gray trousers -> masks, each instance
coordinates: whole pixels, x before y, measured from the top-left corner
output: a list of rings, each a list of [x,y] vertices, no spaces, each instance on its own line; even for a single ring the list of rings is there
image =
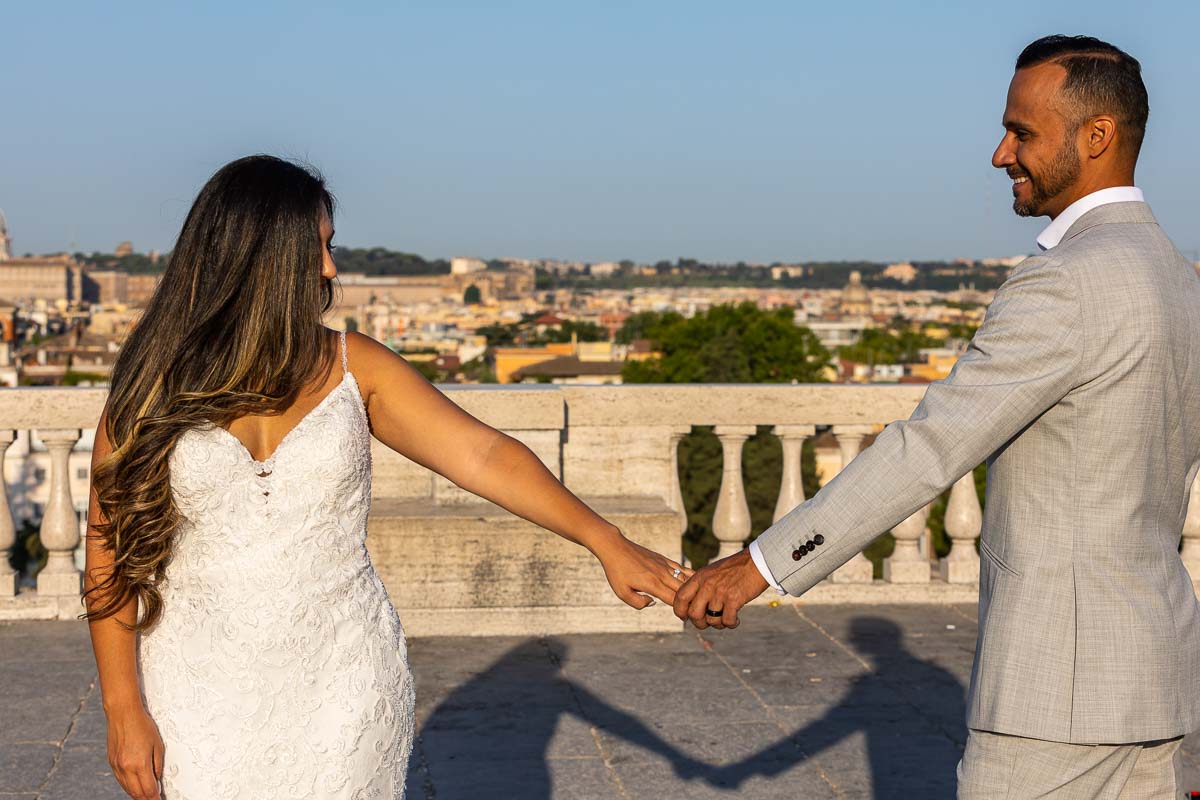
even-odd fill
[[[1037,798],[1065,800],[1177,800],[1183,793],[1180,751],[1181,737],[1162,741],[1117,745],[1085,745],[1051,742],[971,729],[964,753],[958,767],[958,800],[1023,800]]]

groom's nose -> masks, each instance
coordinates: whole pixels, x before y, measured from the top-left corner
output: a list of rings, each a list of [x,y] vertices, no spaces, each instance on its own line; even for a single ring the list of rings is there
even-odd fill
[[[1006,132],[993,154],[991,162],[993,167],[1000,169],[1004,169],[1017,163],[1015,155],[1015,135],[1010,132]]]

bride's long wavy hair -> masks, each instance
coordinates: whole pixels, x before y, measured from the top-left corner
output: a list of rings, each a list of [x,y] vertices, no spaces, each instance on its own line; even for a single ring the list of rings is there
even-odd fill
[[[106,409],[106,430],[113,453],[95,467],[93,483],[104,522],[95,531],[113,556],[113,566],[84,595],[99,595],[82,617],[94,621],[111,616],[136,597],[144,611],[132,630],[151,628],[163,613],[159,585],[171,556],[174,531],[180,519],[170,491],[168,459],[181,434],[210,423],[224,427],[242,415],[279,413],[289,408],[301,390],[329,370],[336,355],[321,320],[333,302],[333,285],[321,275],[324,245],[319,230],[322,210],[333,218],[334,201],[321,176],[313,170],[275,157],[258,155],[239,159],[218,170],[202,189],[189,212],[158,287],[115,361]]]

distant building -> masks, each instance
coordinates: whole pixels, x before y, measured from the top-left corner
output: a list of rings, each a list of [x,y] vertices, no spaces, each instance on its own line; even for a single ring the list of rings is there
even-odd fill
[[[537,383],[609,385],[622,383],[621,375],[624,363],[615,361],[594,361],[584,360],[576,356],[560,356],[555,358],[522,367],[510,374],[511,381],[515,383]]]
[[[127,294],[124,303],[134,307],[143,307],[147,305],[162,278],[162,273],[151,274],[131,274],[126,278]]]
[[[843,317],[868,317],[871,312],[871,303],[869,291],[862,283],[861,274],[858,270],[850,272],[850,281],[844,288],[839,303],[839,309]]]
[[[19,369],[24,380],[35,385],[60,385],[68,373],[85,373],[96,376],[102,382],[107,380],[120,348],[121,336],[97,333],[77,322],[69,331],[42,341],[35,345],[28,345],[19,352]]]
[[[960,355],[959,351],[948,348],[929,348],[920,350],[920,355],[925,359],[924,363],[909,365],[908,372],[909,376],[932,382],[946,378],[954,367]]]
[[[839,347],[856,344],[862,337],[863,330],[867,327],[873,327],[873,322],[864,318],[852,320],[840,320],[836,321],[820,320],[797,321],[796,325],[809,328],[817,337],[822,345],[828,349],[833,350]]]
[[[117,257],[124,257],[132,255],[134,252],[133,244],[129,241],[123,241],[117,245],[114,252]]]
[[[446,283],[447,275],[410,276],[370,275],[359,273],[339,272],[338,279],[341,306],[361,306],[386,300],[402,304],[407,304],[438,301],[447,292]]]
[[[451,274],[456,275],[469,274],[486,270],[487,264],[483,261],[479,259],[463,257],[455,257],[451,259]]]
[[[0,261],[5,261],[11,258],[11,239],[8,234],[7,225],[3,212],[0,209]]]
[[[111,270],[90,270],[67,254],[22,258],[13,258],[11,252],[11,241],[4,216],[0,211],[0,294],[6,301],[20,303],[100,302],[107,303],[134,303],[149,298],[159,276],[129,276],[125,271]],[[118,255],[126,245],[132,254],[132,245],[126,241],[118,249]]]
[[[602,313],[599,318],[599,325],[608,331],[610,339],[614,338],[631,314],[625,310],[619,312],[612,312]]]
[[[619,271],[621,267],[618,262],[600,262],[602,263],[591,264],[589,269],[591,277],[608,277]]]
[[[494,347],[490,354],[494,364],[494,372],[499,383],[509,383],[514,381],[514,374],[526,367],[562,356],[572,356],[573,350],[571,343],[562,343],[533,348],[511,347]]]
[[[551,329],[561,329],[564,323],[563,319],[551,313],[545,313],[533,321],[534,329],[539,336],[543,336]]]
[[[55,256],[23,258],[9,258],[0,262],[0,296],[9,302],[35,302],[40,300],[51,303],[62,300],[71,301],[83,301],[84,267],[70,256],[64,254]]]
[[[906,366],[902,364],[866,364],[838,358],[837,363],[838,375],[840,380],[848,382],[863,383],[897,383],[906,375]]]
[[[1027,258],[1025,254],[1002,258],[986,258],[979,261],[978,263],[983,266],[996,267],[994,266],[1015,267]]]
[[[86,273],[85,286],[85,298],[93,302],[106,305],[123,304],[127,302],[129,274],[125,271],[111,270],[90,270]]]
[[[889,264],[882,273],[884,277],[894,279],[906,284],[911,283],[917,276],[917,271],[914,265],[906,262]]]

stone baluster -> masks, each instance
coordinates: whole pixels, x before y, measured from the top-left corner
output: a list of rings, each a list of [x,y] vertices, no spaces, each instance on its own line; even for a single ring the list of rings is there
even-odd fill
[[[1200,582],[1200,474],[1198,474],[1191,487],[1185,522],[1182,534],[1182,545],[1180,553],[1183,562],[1194,582]]]
[[[841,468],[844,469],[860,452],[864,437],[873,431],[875,427],[868,425],[834,425],[832,431],[837,440],[842,460]],[[871,583],[873,579],[873,564],[860,552],[833,573],[830,579],[836,583]]]
[[[65,615],[69,606],[77,604],[81,589],[81,576],[74,562],[74,551],[80,540],[78,517],[71,496],[69,468],[69,454],[81,435],[79,429],[53,429],[37,431],[39,436],[48,449],[51,461],[49,495],[40,530],[41,543],[49,552],[47,564],[38,574],[37,591],[40,596],[53,596],[63,598],[60,607]],[[66,602],[73,597],[74,603]]]
[[[774,427],[772,432],[781,440],[783,463],[780,491],[772,520],[777,522],[793,509],[805,501],[802,476],[802,454],[804,441],[815,434],[815,425],[782,425]]]
[[[951,541],[951,551],[940,563],[940,572],[942,579],[951,584],[962,584],[979,583],[979,559],[975,544],[982,528],[982,514],[976,490],[973,471],[962,476],[952,487],[945,515],[945,529]]]
[[[886,582],[901,584],[911,584],[928,583],[931,579],[930,561],[920,548],[920,544],[928,516],[929,508],[925,506],[890,530],[895,540],[895,548],[892,555],[883,563],[883,577]]]
[[[690,426],[672,427],[669,436],[669,467],[670,473],[668,477],[669,508],[678,515],[678,529],[681,536],[686,533],[689,525],[679,475],[678,449],[681,441],[691,430]],[[684,566],[691,566],[686,560],[686,556],[682,556]]]
[[[724,558],[740,551],[751,530],[751,519],[744,486],[741,458],[744,442],[757,431],[755,426],[718,425],[713,428],[723,447],[723,465],[722,478],[713,523],[714,534],[721,544],[716,558]]]
[[[0,430],[0,597],[16,595],[18,588],[18,577],[8,561],[8,552],[16,542],[14,522],[7,498],[7,490],[4,475],[4,460],[7,449],[16,438],[16,432],[12,430]]]

